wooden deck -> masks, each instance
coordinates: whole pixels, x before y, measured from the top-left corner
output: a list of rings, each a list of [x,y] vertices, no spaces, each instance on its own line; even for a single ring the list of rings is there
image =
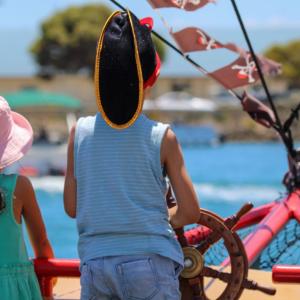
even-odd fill
[[[244,290],[244,291],[240,299],[243,300],[296,300],[300,299],[300,285],[290,284],[276,284],[272,283],[271,272],[266,272],[254,270],[250,270],[248,278],[256,281],[261,284],[268,286],[272,286],[276,288],[277,292],[275,296],[269,296],[256,291],[250,291]],[[55,295],[55,299],[71,300],[75,300],[80,299],[80,286],[79,279],[70,278],[60,278],[54,290]],[[214,285],[213,291],[209,291],[209,296],[213,297],[213,293],[219,289]]]

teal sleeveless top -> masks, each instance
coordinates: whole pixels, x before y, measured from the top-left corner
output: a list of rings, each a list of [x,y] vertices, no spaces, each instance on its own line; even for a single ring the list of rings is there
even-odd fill
[[[0,174],[0,190],[1,190],[5,200],[5,208],[0,213],[0,300],[41,300],[42,298],[40,292],[39,285],[34,270],[32,262],[29,261],[23,237],[22,225],[17,223],[14,216],[13,205],[14,190],[16,185],[17,175],[8,175]]]
[[[99,113],[97,115],[79,119],[76,127],[74,149],[75,176],[77,180],[77,207],[76,216],[79,235],[78,249],[80,258],[82,263],[88,260],[106,256],[132,255],[139,254],[158,254],[169,258],[183,265],[183,258],[182,251],[168,220],[168,213],[165,197],[167,188],[164,176],[163,178],[160,154],[161,143],[168,126],[148,119],[145,115],[140,115],[134,124],[128,128],[121,130],[114,129],[107,125]]]

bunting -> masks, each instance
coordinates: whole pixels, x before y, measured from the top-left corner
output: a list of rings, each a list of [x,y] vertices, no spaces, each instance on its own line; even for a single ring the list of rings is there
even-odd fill
[[[170,33],[175,40],[178,45],[184,53],[198,51],[215,50],[213,49],[225,48],[229,50],[245,56],[247,52],[243,49],[232,43],[224,44],[211,37],[205,32],[201,29],[196,27],[188,27],[184,29],[176,32],[170,31]]]
[[[248,113],[253,120],[266,127],[269,128],[276,124],[274,112],[268,107],[260,101],[254,97],[250,95],[245,91],[241,102],[242,105],[244,110]]]
[[[189,27],[177,32],[171,32],[171,34],[175,40],[178,45],[184,53],[198,51],[203,51],[216,49],[224,47],[223,46],[223,45],[217,41],[213,38],[212,38],[202,30],[198,28],[194,27]]]
[[[163,21],[168,28],[171,35],[181,50],[182,53],[186,53],[200,51],[208,51],[223,48],[238,54],[238,58],[230,64],[211,72],[207,72],[203,67],[191,61],[190,57],[185,57],[194,64],[203,73],[213,78],[234,94],[240,100],[244,110],[248,113],[253,120],[266,127],[272,127],[276,122],[276,118],[274,112],[267,106],[254,97],[249,95],[245,90],[243,96],[239,96],[232,90],[255,83],[260,77],[254,58],[256,59],[263,74],[275,76],[281,72],[281,64],[264,57],[245,50],[233,43],[228,43],[224,44],[210,36],[206,32],[199,28],[195,27],[188,27],[176,32],[175,33],[163,18]],[[148,0],[153,8],[163,8],[172,7],[182,9],[188,11],[193,11],[202,7],[210,3],[215,3],[215,0]]]
[[[180,31],[174,32],[170,32],[183,53],[198,51],[205,51],[223,48],[237,53],[240,57],[230,65],[209,74],[214,78],[221,82],[227,89],[232,89],[254,83],[259,77],[255,63],[250,53],[238,46],[232,43],[224,44],[211,37],[205,32],[202,29],[194,27],[189,27]],[[277,75],[281,70],[281,65],[273,61],[262,56],[257,56],[257,58],[264,74],[271,75]]]
[[[252,57],[251,53],[247,52],[243,55],[242,55],[236,60],[230,64],[209,74],[209,75],[223,84],[225,88],[229,89],[233,89],[244,86],[249,85],[254,83],[260,78],[258,72],[256,65]],[[261,56],[257,56],[258,63],[259,63],[264,74],[269,75],[276,75],[280,73],[281,69],[281,65],[275,62],[265,58]]]
[[[227,89],[233,89],[251,84],[256,82],[259,78],[259,76],[254,62],[251,58],[251,55],[247,55],[246,57],[241,56],[236,60],[230,64],[213,72],[208,74],[209,75],[218,81],[222,83],[223,86]]]
[[[154,8],[163,8],[172,7],[185,10],[188,11],[193,11],[203,7],[208,4],[210,3],[214,3],[217,1],[215,0],[148,0],[148,1],[152,6]]]

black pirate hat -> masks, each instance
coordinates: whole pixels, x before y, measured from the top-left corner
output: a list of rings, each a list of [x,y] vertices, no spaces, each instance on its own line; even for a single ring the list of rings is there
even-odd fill
[[[126,128],[133,124],[141,112],[143,104],[145,87],[152,85],[158,77],[160,68],[160,61],[151,37],[151,31],[153,23],[152,18],[147,18],[140,21],[137,17],[127,10],[126,12],[115,11],[107,21],[104,27],[98,43],[95,67],[95,83],[98,108],[107,124],[114,128],[119,129]]]

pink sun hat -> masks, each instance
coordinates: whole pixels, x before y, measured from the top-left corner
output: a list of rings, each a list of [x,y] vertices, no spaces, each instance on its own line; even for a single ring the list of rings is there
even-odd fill
[[[23,157],[26,152],[31,148],[33,139],[33,131],[31,126],[27,119],[21,115],[15,112],[11,111],[9,105],[5,99],[0,96],[0,170],[10,165]]]

